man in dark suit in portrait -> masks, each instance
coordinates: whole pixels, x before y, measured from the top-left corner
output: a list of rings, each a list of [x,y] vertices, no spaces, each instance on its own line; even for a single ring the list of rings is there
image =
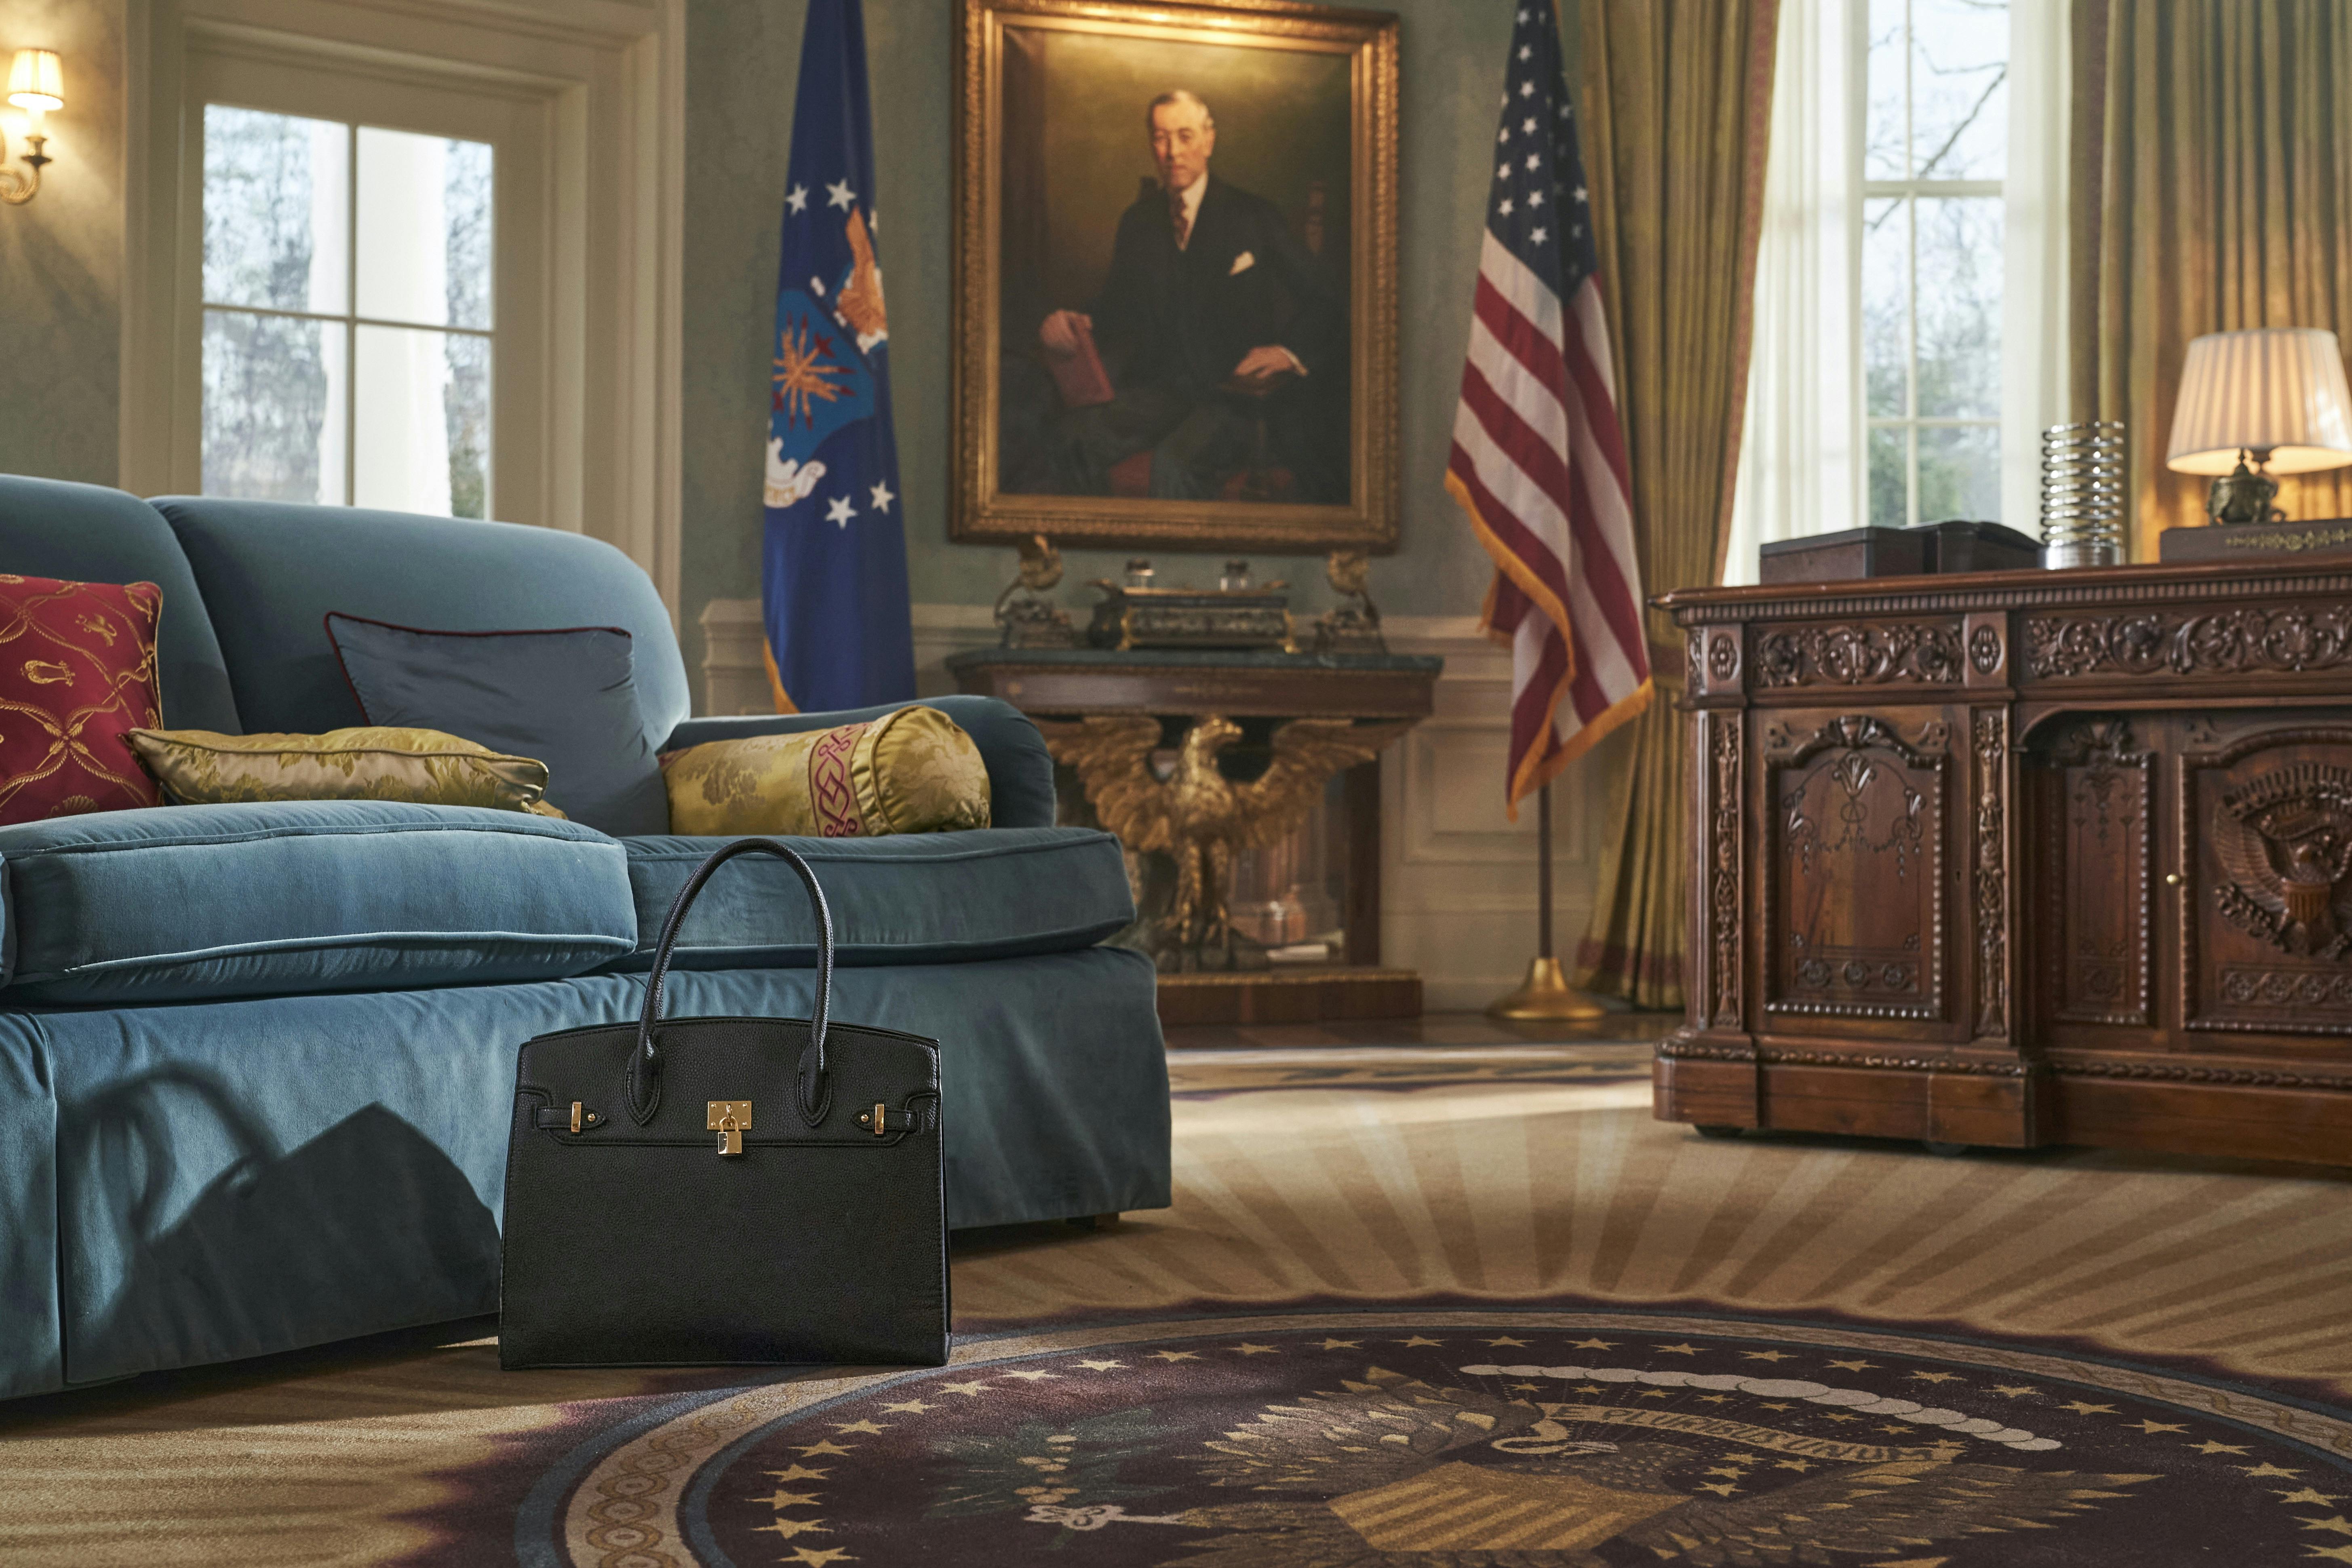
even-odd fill
[[[1293,493],[1254,498],[1346,502],[1347,321],[1328,273],[1271,201],[1210,175],[1216,125],[1206,103],[1190,91],[1174,90],[1151,100],[1146,115],[1160,185],[1139,196],[1121,216],[1106,285],[1087,311],[1055,310],[1040,325],[1040,343],[1052,360],[1071,363],[1098,341],[1110,374],[1110,400],[1071,409],[1053,427],[1047,454],[1055,488],[1062,493],[1107,494],[1113,466],[1139,452],[1151,452],[1149,494],[1161,499],[1213,499],[1227,474],[1247,468],[1278,466],[1292,476]]]

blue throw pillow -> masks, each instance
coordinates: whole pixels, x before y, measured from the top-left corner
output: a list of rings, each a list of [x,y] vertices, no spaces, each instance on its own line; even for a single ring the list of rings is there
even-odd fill
[[[369,725],[439,730],[507,753],[536,759],[549,767],[548,800],[572,819],[616,837],[664,834],[669,828],[667,794],[656,753],[643,735],[634,683],[631,634],[617,628],[467,632],[421,630],[331,612],[324,619],[345,674]]]

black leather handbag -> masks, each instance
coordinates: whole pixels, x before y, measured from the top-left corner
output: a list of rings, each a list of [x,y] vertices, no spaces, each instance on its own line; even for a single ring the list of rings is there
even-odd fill
[[[678,893],[664,921],[638,1022],[566,1030],[532,1038],[520,1047],[504,1201],[500,1359],[504,1367],[829,1363],[942,1365],[947,1359],[949,1305],[937,1042],[906,1034],[828,1022],[833,938],[824,894],[807,864],[782,844],[760,838],[735,841],[710,854]],[[775,855],[792,866],[815,905],[819,935],[814,1016],[806,1021],[755,1017],[661,1018],[663,985],[681,923],[696,895],[722,863],[744,852]]]

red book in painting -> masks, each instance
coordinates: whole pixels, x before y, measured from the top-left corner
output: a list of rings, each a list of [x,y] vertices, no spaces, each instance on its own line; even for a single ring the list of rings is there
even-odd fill
[[[1076,353],[1065,355],[1047,351],[1045,360],[1066,405],[1073,409],[1112,402],[1115,393],[1092,337],[1090,324],[1075,321],[1071,325],[1078,344]]]

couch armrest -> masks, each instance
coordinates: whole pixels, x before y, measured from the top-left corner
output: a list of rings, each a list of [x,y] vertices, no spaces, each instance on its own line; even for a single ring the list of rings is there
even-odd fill
[[[953,695],[918,700],[945,713],[971,735],[980,750],[990,779],[992,826],[998,827],[1044,827],[1055,826],[1056,814],[1053,761],[1039,731],[1023,712],[998,699],[969,695]],[[911,703],[890,703],[858,710],[795,714],[692,717],[680,724],[660,749],[667,752],[717,740],[801,732],[876,719]]]

